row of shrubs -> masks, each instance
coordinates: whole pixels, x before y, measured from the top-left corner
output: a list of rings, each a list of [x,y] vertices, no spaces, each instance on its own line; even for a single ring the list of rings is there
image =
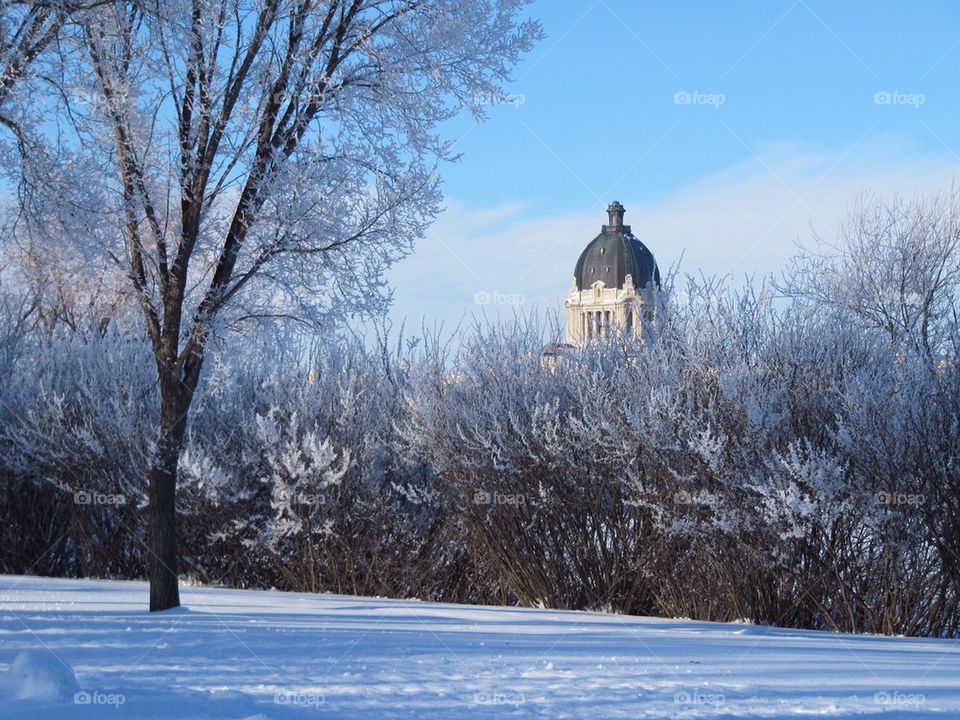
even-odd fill
[[[236,586],[612,611],[891,634],[956,635],[960,622],[960,377],[953,362],[892,342],[889,336],[817,307],[778,308],[769,294],[727,295],[693,283],[660,311],[646,339],[610,339],[544,363],[540,350],[556,329],[535,317],[474,327],[455,338],[366,342],[347,336],[222,344],[210,357],[180,468],[179,530],[183,575],[190,581]],[[135,578],[144,574],[145,482],[156,424],[156,388],[149,350],[134,332],[17,334],[8,322],[0,386],[0,510],[4,518],[0,570],[10,573]]]

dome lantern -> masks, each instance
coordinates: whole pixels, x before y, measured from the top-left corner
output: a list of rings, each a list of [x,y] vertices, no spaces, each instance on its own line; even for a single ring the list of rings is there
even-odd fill
[[[618,201],[614,201],[607,209],[609,224],[602,226],[602,233],[612,233],[621,232],[630,233],[630,227],[623,225],[623,218],[625,211],[624,206]]]

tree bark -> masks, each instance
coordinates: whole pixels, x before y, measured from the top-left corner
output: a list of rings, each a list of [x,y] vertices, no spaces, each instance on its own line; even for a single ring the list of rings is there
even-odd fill
[[[150,612],[180,607],[177,566],[176,513],[175,500],[179,458],[185,433],[187,413],[189,408],[189,393],[183,388],[162,381],[160,407],[160,434],[149,478],[149,513],[148,548],[149,552],[148,573],[150,588]]]

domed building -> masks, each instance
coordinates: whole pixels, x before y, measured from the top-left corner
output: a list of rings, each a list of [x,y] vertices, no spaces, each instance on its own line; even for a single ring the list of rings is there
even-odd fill
[[[609,221],[583,251],[576,264],[573,285],[564,303],[566,318],[566,341],[571,345],[581,347],[597,336],[607,337],[618,334],[639,335],[644,324],[651,321],[659,298],[660,284],[659,268],[650,250],[632,234],[630,226],[622,224],[625,208],[615,200],[607,209]]]

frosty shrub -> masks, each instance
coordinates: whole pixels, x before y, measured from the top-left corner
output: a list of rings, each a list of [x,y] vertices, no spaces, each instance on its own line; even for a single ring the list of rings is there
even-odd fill
[[[154,390],[149,356],[125,335],[84,332],[52,339],[34,335],[22,339],[21,350],[0,381],[0,500],[6,517],[16,520],[4,524],[3,564],[5,571],[112,576],[128,576],[141,571],[143,537],[142,512],[145,501],[145,472],[153,437],[148,400]]]
[[[213,342],[179,462],[178,529],[184,567],[195,580],[229,585],[614,611],[889,634],[956,635],[960,626],[960,379],[955,359],[960,333],[948,310],[954,301],[950,287],[939,285],[926,313],[895,330],[864,315],[866,302],[829,302],[796,283],[789,303],[769,284],[733,293],[711,282],[693,281],[667,289],[670,298],[643,339],[610,338],[544,363],[540,349],[559,332],[553,319],[527,315],[505,324],[475,324],[447,343],[428,333],[415,340],[295,333],[281,326],[240,343],[225,332]],[[129,327],[113,322],[87,327],[29,322],[32,305],[8,290],[0,319],[0,414],[0,504],[6,518],[0,571],[140,577],[143,565],[145,478],[155,433],[151,358]],[[902,230],[909,222],[865,225]],[[840,264],[838,272],[856,272],[857,263]],[[940,217],[933,227],[954,227]]]

